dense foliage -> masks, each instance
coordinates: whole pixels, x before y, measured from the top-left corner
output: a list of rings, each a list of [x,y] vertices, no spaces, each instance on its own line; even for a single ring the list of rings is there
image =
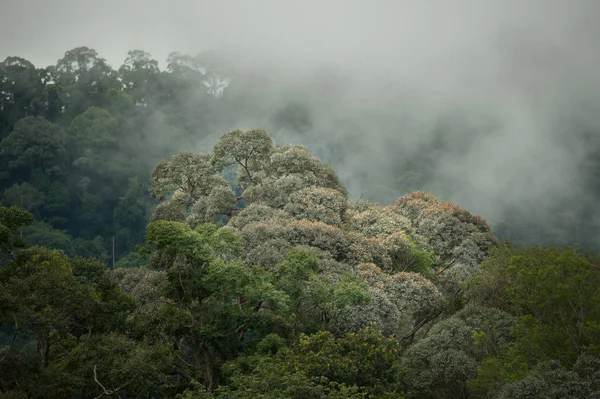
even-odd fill
[[[332,168],[299,145],[277,146],[266,130],[234,130],[220,136],[210,153],[177,152],[154,126],[162,119],[182,141],[194,141],[194,132],[212,127],[208,114],[196,113],[197,121],[178,117],[188,107],[217,113],[229,82],[222,65],[204,69],[201,59],[173,54],[166,74],[144,52],[132,51],[120,71],[113,71],[92,49],[80,48],[67,53],[55,66],[41,71],[22,59],[11,58],[2,63],[1,148],[3,203],[0,214],[0,398],[176,397],[183,398],[600,398],[600,268],[594,259],[571,248],[545,247],[516,248],[497,239],[484,219],[421,191],[402,196],[389,206],[348,198],[348,191]]]

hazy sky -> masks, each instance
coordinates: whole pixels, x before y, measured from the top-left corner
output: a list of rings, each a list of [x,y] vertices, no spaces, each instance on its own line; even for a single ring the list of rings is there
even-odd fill
[[[140,48],[149,52],[163,64],[168,53],[175,51],[192,54],[212,49],[227,49],[240,65],[269,68],[289,78],[288,84],[300,86],[315,67],[327,65],[349,78],[342,96],[324,99],[327,95],[313,94],[317,136],[342,142],[345,134],[339,121],[362,133],[361,156],[341,160],[334,166],[355,194],[363,187],[352,187],[354,175],[366,169],[378,174],[384,169],[390,153],[400,157],[417,150],[441,115],[457,109],[465,115],[464,127],[478,132],[462,143],[459,132],[455,137],[463,151],[439,155],[433,161],[438,177],[452,188],[448,198],[467,208],[491,218],[511,203],[527,202],[544,211],[569,198],[581,199],[587,192],[581,182],[580,162],[589,150],[569,138],[575,123],[580,129],[600,129],[600,0],[305,0],[301,1],[153,0],[0,0],[0,60],[9,55],[19,55],[41,66],[55,63],[67,50],[79,46],[93,47],[117,69],[129,49]],[[233,121],[237,124],[261,121]]]
[[[141,0],[0,0],[0,59],[17,53],[40,65],[53,63],[68,49],[83,45],[95,48],[116,67],[130,48],[141,48],[152,53],[162,61],[171,50],[192,53],[223,47],[284,57],[298,63],[327,62],[369,64],[374,67],[407,68],[441,62],[450,63],[449,67],[456,67],[475,52],[487,50],[504,35],[523,30],[532,35],[543,38],[547,44],[563,45],[579,30],[584,31],[597,23],[600,5],[597,0],[378,0],[369,1],[345,0],[296,1],[278,0],[181,0],[163,1]]]

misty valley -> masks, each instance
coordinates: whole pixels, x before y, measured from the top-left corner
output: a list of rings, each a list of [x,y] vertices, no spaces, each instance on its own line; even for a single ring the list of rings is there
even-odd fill
[[[600,398],[600,181],[598,127],[582,117],[562,126],[568,134],[512,136],[512,127],[529,127],[510,110],[511,124],[473,105],[432,112],[427,102],[378,87],[365,88],[358,77],[326,66],[307,73],[265,69],[243,64],[226,52],[208,51],[195,56],[172,52],[164,68],[144,50],[132,50],[117,70],[90,47],[78,47],[66,52],[55,65],[40,67],[15,55],[0,62],[0,398],[235,398],[243,399],[322,398]]]

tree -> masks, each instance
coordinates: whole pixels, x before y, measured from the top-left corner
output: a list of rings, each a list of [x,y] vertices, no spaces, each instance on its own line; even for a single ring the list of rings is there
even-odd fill
[[[149,211],[149,206],[148,202],[144,197],[144,191],[142,186],[137,178],[130,179],[128,190],[124,196],[120,197],[117,205],[114,210],[113,214],[116,232],[116,238],[119,243],[118,252],[122,254],[137,244],[143,241],[146,224]]]
[[[22,227],[33,224],[34,220],[30,213],[22,209],[15,206],[8,208],[0,205],[0,249],[3,253],[11,255],[15,249],[21,248],[25,247],[25,242],[22,238],[21,231]]]
[[[228,384],[218,387],[212,395],[198,387],[185,392],[180,398],[233,398],[246,399],[259,397],[264,398],[304,398],[308,397],[323,398],[405,398],[405,393],[402,373],[398,366],[401,353],[401,347],[395,339],[382,336],[380,331],[373,327],[369,327],[336,339],[330,332],[320,332],[309,336],[303,335],[288,349],[285,345],[285,340],[277,335],[270,335],[257,345],[257,350],[253,354],[242,356],[224,366]]]
[[[110,150],[114,150],[117,146],[117,121],[106,111],[100,108],[95,107],[91,107],[83,113],[74,118],[70,126],[70,130],[71,140],[76,147],[79,155],[84,156],[97,155],[101,155],[103,151]]]
[[[136,106],[147,106],[152,104],[152,99],[156,95],[155,91],[159,90],[160,72],[157,61],[151,58],[150,54],[141,50],[130,50],[123,64],[119,69],[119,76],[125,91],[131,95]]]
[[[23,236],[29,246],[42,246],[61,250],[70,255],[74,254],[73,238],[66,233],[66,231],[56,229],[47,223],[43,222],[37,222],[23,229]]]
[[[66,135],[60,126],[52,123],[41,117],[27,117],[18,122],[9,136],[2,140],[0,146],[1,150],[0,154],[8,160],[9,167],[13,170],[24,169],[30,176],[37,168],[49,176],[60,176],[66,172]]]
[[[183,152],[173,156],[170,160],[160,162],[154,169],[152,176],[152,186],[150,192],[157,200],[162,201],[174,194],[176,190],[180,190],[182,194],[189,198],[190,205],[202,197],[208,195],[213,184],[220,181],[217,175],[218,170],[211,161],[211,156],[206,154],[197,154],[189,152]]]
[[[187,369],[210,390],[216,386],[219,378],[219,367],[222,361],[230,358],[243,349],[245,332],[251,331],[258,336],[281,327],[284,321],[278,313],[280,309],[285,309],[285,295],[268,282],[236,260],[228,260],[229,247],[236,245],[234,240],[218,230],[202,225],[194,230],[182,223],[158,220],[148,226],[147,240],[156,250],[157,265],[166,268],[165,296],[167,300],[159,312],[163,317],[161,322],[163,333],[170,337],[186,355],[182,360]],[[221,246],[223,241],[229,241],[230,245]],[[260,311],[267,306],[271,311]]]
[[[42,115],[44,110],[44,85],[42,81],[42,74],[31,62],[19,57],[7,57],[0,65],[0,139],[4,138],[18,120],[30,116],[35,116]]]
[[[124,317],[133,304],[120,290],[116,283],[108,273],[105,264],[82,259],[70,260],[60,251],[37,247],[18,252],[0,271],[0,323],[2,327],[8,327],[12,333],[11,344],[0,353],[0,384],[3,390],[18,388],[34,397],[44,397],[50,392],[59,394],[69,392],[73,384],[72,376],[63,369],[61,362],[65,356],[77,351],[81,337],[101,333],[106,330],[118,331],[123,325]]]
[[[571,249],[531,247],[522,250],[504,247],[494,250],[482,265],[482,272],[469,280],[466,287],[468,296],[479,303],[501,309],[519,318],[515,328],[515,338],[511,345],[498,353],[491,354],[481,368],[474,386],[484,393],[497,391],[505,384],[526,378],[536,366],[543,362],[557,362],[566,369],[571,369],[582,355],[599,357],[600,299],[600,269],[586,257]]]
[[[369,301],[369,295],[364,284],[349,273],[338,275],[333,275],[329,273],[318,273],[320,263],[312,250],[302,249],[295,249],[287,253],[284,261],[277,266],[274,282],[276,287],[286,293],[290,300],[290,309],[292,313],[292,328],[296,331],[313,332],[323,330],[336,329],[335,320],[340,313],[354,306],[364,304]]]
[[[404,398],[403,374],[400,368],[401,346],[396,339],[383,336],[377,328],[372,326],[368,326],[360,330],[337,339],[329,332],[323,331],[310,336],[302,335],[286,359],[289,366],[316,380],[330,381],[341,385],[351,387],[355,386],[368,398]]]
[[[402,272],[390,275],[374,264],[363,263],[358,265],[358,276],[365,284],[371,298],[369,302],[355,307],[349,308],[340,313],[336,322],[345,332],[353,331],[375,322],[384,333],[405,341],[410,344],[418,332],[438,317],[444,309],[444,297],[433,283],[423,276],[416,273]]]
[[[117,78],[117,74],[95,50],[87,47],[78,47],[66,52],[63,58],[59,59],[52,72],[56,81],[63,89],[63,103],[65,108],[62,113],[74,116],[80,114],[91,106],[104,106],[107,101],[107,93],[112,88],[116,89],[120,88]]]
[[[571,398],[575,399],[580,398],[596,398],[600,397],[600,387],[597,382],[600,375],[600,363],[598,359],[582,356],[578,361],[573,371],[562,369],[558,361],[549,361],[539,364],[535,369],[532,374],[523,379],[507,385],[502,390],[496,398],[503,399],[514,398],[519,399],[523,398],[542,397]]]
[[[430,398],[447,397],[466,398],[470,396],[468,382],[475,379],[480,362],[490,353],[498,353],[513,340],[512,330],[516,323],[515,318],[505,312],[495,309],[491,309],[475,306],[467,306],[456,314],[434,325],[429,331],[427,336],[407,349],[402,360],[402,367],[406,369],[406,378],[407,388],[420,398]],[[478,344],[485,335],[485,345]]]
[[[16,184],[3,192],[2,199],[3,202],[8,205],[15,205],[34,214],[39,215],[39,211],[45,201],[44,194],[29,183],[22,183],[20,184]]]

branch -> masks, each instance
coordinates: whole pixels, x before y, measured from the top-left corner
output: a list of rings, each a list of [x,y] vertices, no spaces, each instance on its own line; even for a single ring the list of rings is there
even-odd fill
[[[99,381],[97,377],[97,365],[94,365],[94,370],[93,368],[94,376],[94,380],[99,386],[102,390],[104,392],[95,398],[98,399],[106,395],[106,396],[110,396],[115,392],[106,389]]]
[[[435,274],[438,275],[439,275],[448,269],[452,266],[453,266],[456,261],[456,259],[454,259],[454,260],[444,267],[439,271]]]
[[[255,184],[255,183],[247,167],[247,160],[246,163],[242,163],[241,161],[236,159],[237,163],[244,169],[250,181]]]
[[[418,331],[420,329],[427,323],[432,320],[436,318],[443,312],[439,311],[432,313],[428,315],[422,320],[407,334],[402,337],[401,336],[401,340],[409,339],[411,340],[411,342],[414,337],[414,336]]]
[[[104,396],[111,396],[116,394],[120,399],[120,395],[117,392],[124,388],[124,387],[128,385],[136,379],[134,378],[132,379],[126,383],[119,387],[113,390],[109,390],[104,387],[99,381],[97,377],[97,365],[94,365],[94,380],[99,386],[103,391],[100,395],[97,396],[93,399],[99,399],[103,397]]]
[[[200,369],[200,367],[192,364],[183,359],[182,357],[178,356],[177,357],[178,359],[188,366],[192,368],[199,369]]]

